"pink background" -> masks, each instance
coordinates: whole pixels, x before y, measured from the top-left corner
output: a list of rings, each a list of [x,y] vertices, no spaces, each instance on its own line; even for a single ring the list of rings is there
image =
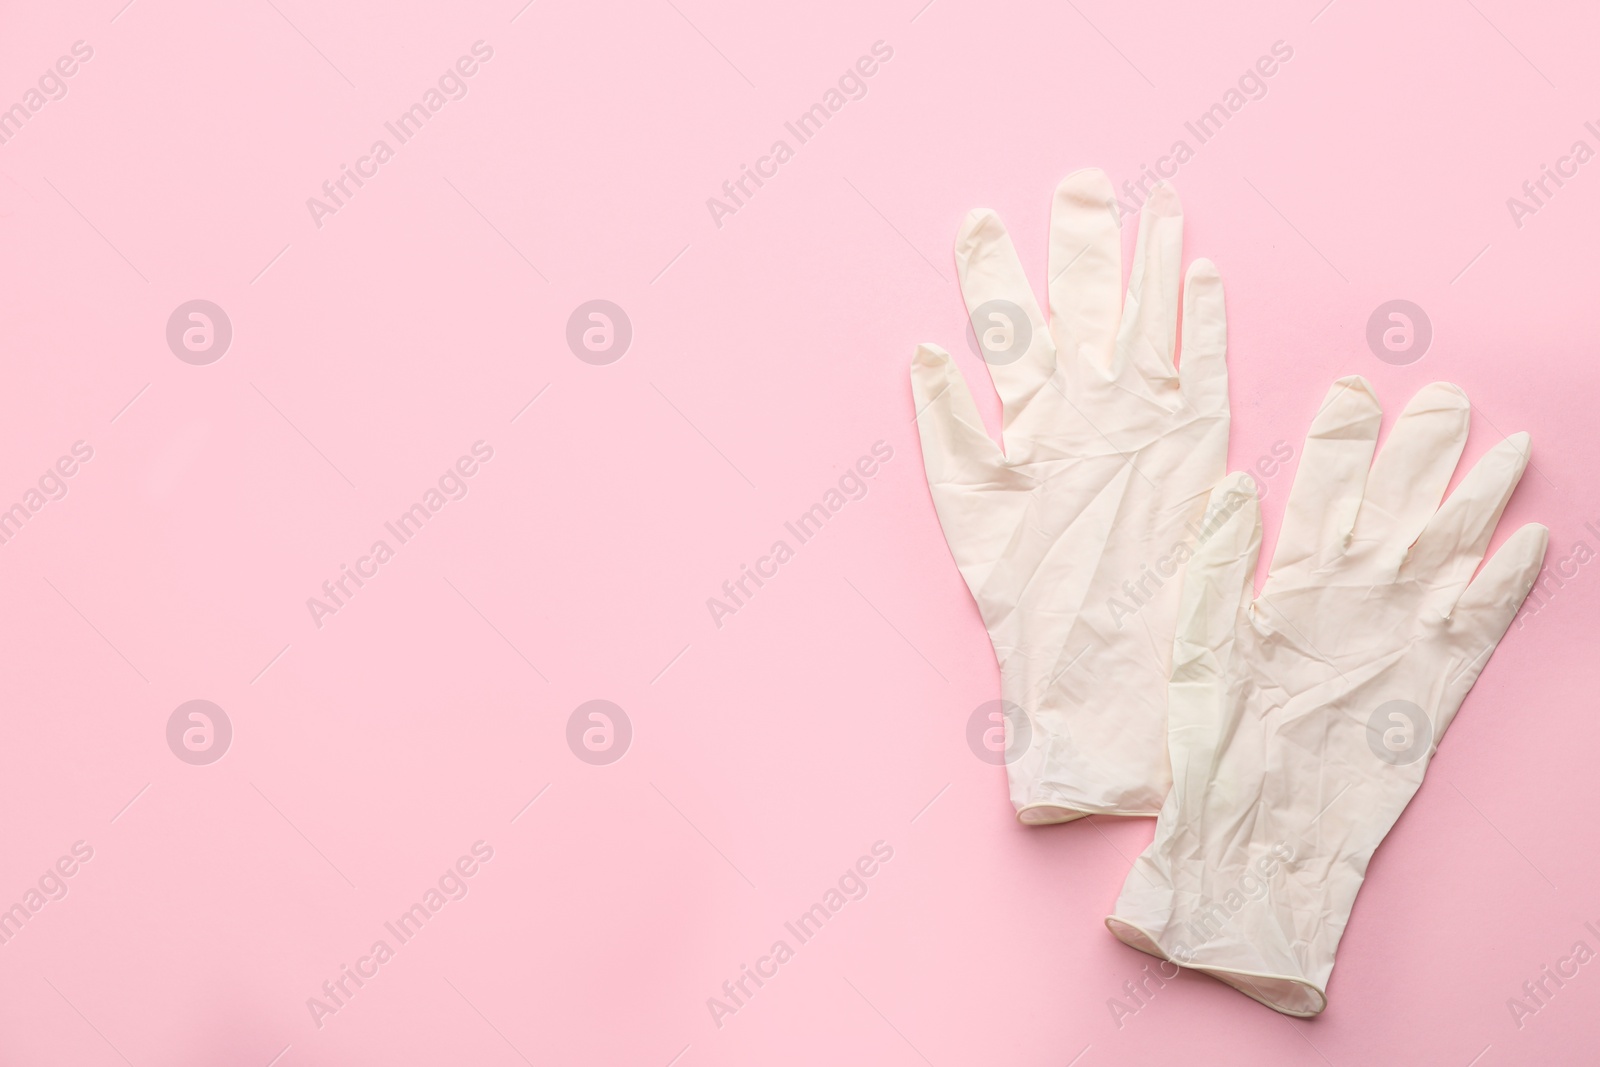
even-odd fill
[[[1464,707],[1421,792],[1373,863],[1320,1019],[1294,1021],[1189,974],[1119,1021],[1107,1005],[1147,962],[1100,926],[1150,821],[1021,828],[999,770],[967,749],[967,717],[999,691],[991,649],[940,534],[921,471],[906,374],[915,342],[943,342],[984,392],[984,366],[970,351],[949,247],[967,209],[995,207],[1041,282],[1051,189],[1082,165],[1134,179],[1279,39],[1295,54],[1175,178],[1188,218],[1186,254],[1213,257],[1228,286],[1235,468],[1293,444],[1335,376],[1366,374],[1392,414],[1426,381],[1456,381],[1476,402],[1468,462],[1513,430],[1532,431],[1535,460],[1501,527],[1548,523],[1553,561],[1598,540],[1595,296],[1600,160],[1517,227],[1505,202],[1600,119],[1595,16],[1578,4],[1447,3],[979,4],[957,0],[757,5],[714,0],[421,4],[99,0],[11,7],[0,35],[0,107],[16,102],[79,39],[94,55],[0,150],[0,507],[16,502],[80,439],[95,455],[0,551],[3,746],[0,906],[19,900],[77,840],[94,855],[0,952],[0,1062],[87,1064],[619,1063],[1134,1064],[1594,1063],[1600,1043],[1600,962],[1591,962],[1519,1029],[1505,1002],[1600,923],[1596,568],[1585,566],[1507,638]],[[894,458],[720,630],[704,604],[881,439]],[[305,604],[480,439],[494,458],[320,630]],[[894,859],[720,1029],[705,1005],[878,840]],[[735,215],[714,225],[705,203],[881,39],[894,58]],[[305,1004],[480,839],[495,856],[319,1030]],[[305,204],[480,39],[494,57],[319,230]],[[1372,309],[1401,297],[1432,318],[1433,347],[1407,367],[1379,362],[1363,340]],[[592,298],[624,307],[635,336],[620,362],[587,365],[564,342],[568,315]],[[168,315],[196,297],[222,306],[235,334],[222,360],[194,367],[167,348]],[[192,767],[167,748],[168,716],[194,698],[222,706],[235,734],[221,761]],[[592,698],[621,705],[634,733],[621,761],[593,767],[567,747],[567,717]],[[1270,541],[1294,464],[1266,483]]]

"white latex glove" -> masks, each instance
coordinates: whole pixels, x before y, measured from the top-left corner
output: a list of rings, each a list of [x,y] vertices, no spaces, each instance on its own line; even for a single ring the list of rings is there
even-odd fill
[[[1396,422],[1375,464],[1372,459],[1382,413],[1367,381],[1353,376],[1336,382],[1312,424],[1289,500],[1270,574],[1259,598],[1252,595],[1260,541],[1259,509],[1248,478],[1236,474],[1217,488],[1210,506],[1224,517],[1189,566],[1180,610],[1168,715],[1174,788],[1159,816],[1154,841],[1136,861],[1107,924],[1121,940],[1145,952],[1205,971],[1283,1013],[1305,1016],[1320,1013],[1338,945],[1371,856],[1417,790],[1435,747],[1526,596],[1541,566],[1549,531],[1534,523],[1519,529],[1472,581],[1498,520],[1528,461],[1528,436],[1519,433],[1491,449],[1440,507],[1467,436],[1469,404],[1460,388],[1439,382],[1423,388]]]
[[[1159,184],[1144,207],[1125,307],[1121,303],[1121,243],[1111,183],[1100,170],[1082,170],[1060,184],[1053,204],[1048,270],[1050,321],[1045,323],[1010,239],[993,211],[975,210],[966,219],[955,242],[960,284],[1003,406],[1004,455],[987,434],[960,373],[942,348],[920,345],[910,372],[927,476],[946,540],[980,610],[1001,668],[1011,797],[1023,823],[1059,823],[1091,814],[1149,815],[1157,812],[1170,784],[1165,742],[1166,688],[1183,564],[1209,491],[1225,472],[1228,425],[1224,304],[1220,277],[1209,261],[1195,260],[1183,288],[1182,371],[1174,363],[1179,308],[1182,214],[1175,192]]]

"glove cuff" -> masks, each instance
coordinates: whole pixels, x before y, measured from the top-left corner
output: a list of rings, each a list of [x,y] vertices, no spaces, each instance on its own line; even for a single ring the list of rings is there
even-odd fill
[[[1248,966],[1238,957],[1241,946],[1234,942],[1223,944],[1205,943],[1193,949],[1181,939],[1170,934],[1160,938],[1130,919],[1114,915],[1106,918],[1106,925],[1113,935],[1129,946],[1156,957],[1210,975],[1263,1004],[1287,1015],[1308,1017],[1320,1014],[1327,1005],[1325,988],[1303,977]]]
[[[1089,815],[1152,816],[1158,814],[1170,786],[1165,745],[1157,735],[1165,729],[1164,718],[1126,695],[1111,695],[1101,708],[1080,700],[1084,695],[1048,690],[1063,671],[1036,669],[1011,655],[1002,669],[1001,705],[1006,724],[1006,752],[1011,801],[1024,825],[1047,825],[1073,821]]]

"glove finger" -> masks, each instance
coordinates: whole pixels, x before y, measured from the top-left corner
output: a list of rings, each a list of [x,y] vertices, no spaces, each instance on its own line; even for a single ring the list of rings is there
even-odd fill
[[[1061,360],[1075,360],[1109,377],[1120,312],[1121,264],[1121,236],[1110,179],[1099,169],[1084,169],[1069,175],[1057,188],[1052,207],[1048,293],[1052,334]]]
[[[1358,374],[1335,381],[1311,425],[1287,503],[1282,527],[1267,584],[1295,569],[1314,567],[1319,561],[1343,549],[1347,535],[1352,529],[1359,510],[1381,420],[1381,410],[1370,384]]]
[[[1232,648],[1240,609],[1253,598],[1253,585],[1261,541],[1260,512],[1254,482],[1248,474],[1235,472],[1217,485],[1210,494],[1192,559],[1187,563],[1178,618],[1171,683],[1173,709],[1178,705],[1180,688],[1192,685],[1207,685],[1221,677]]]
[[[925,344],[918,346],[911,365],[911,383],[926,472],[930,485],[965,484],[986,480],[987,474],[1001,459],[999,451],[985,429],[962,375],[947,352],[935,345]]]
[[[1441,735],[1521,607],[1541,570],[1548,542],[1549,530],[1538,523],[1530,523],[1517,530],[1500,548],[1466,589],[1451,616],[1450,628],[1458,637],[1460,656],[1447,679],[1445,702],[1436,733]]]
[[[1483,557],[1501,515],[1526,468],[1530,451],[1530,437],[1525,432],[1512,435],[1485,454],[1431,519],[1416,542],[1401,574],[1422,579],[1433,589],[1429,604],[1442,614],[1451,611]]]
[[[1007,429],[1055,370],[1055,347],[1008,233],[996,213],[986,209],[977,209],[967,215],[956,240],[956,260],[962,292],[982,352],[1003,405],[1003,424]]]
[[[1449,383],[1437,382],[1427,385],[1417,393],[1396,422],[1371,468],[1354,532],[1354,540],[1380,542],[1396,552],[1397,560],[1415,540],[1439,508],[1468,436],[1470,404],[1462,389]]]
[[[1207,259],[1197,259],[1190,265],[1184,287],[1180,377],[1181,390],[1191,406],[1203,413],[1227,408],[1228,388],[1226,357],[1227,332],[1223,285],[1215,265]]]
[[[1178,387],[1173,355],[1176,338],[1182,243],[1182,209],[1176,193],[1164,182],[1158,182],[1143,207],[1128,292],[1117,339],[1113,370],[1116,375],[1134,375],[1146,382],[1146,391],[1162,394]]]

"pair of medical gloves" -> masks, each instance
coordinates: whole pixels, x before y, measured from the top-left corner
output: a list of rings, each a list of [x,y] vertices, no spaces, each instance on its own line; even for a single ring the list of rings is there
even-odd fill
[[[1106,925],[1130,947],[1210,974],[1280,1012],[1308,1017],[1323,1010],[1335,953],[1371,856],[1420,785],[1434,749],[1525,598],[1541,566],[1549,532],[1537,523],[1521,527],[1477,573],[1499,519],[1529,460],[1529,435],[1520,432],[1491,448],[1444,499],[1469,431],[1469,400],[1456,385],[1433,382],[1415,395],[1377,451],[1381,411],[1371,386],[1357,375],[1335,381],[1309,426],[1264,587],[1253,588],[1262,536],[1256,484],[1248,474],[1225,475],[1229,428],[1224,297],[1216,266],[1201,258],[1181,274],[1182,212],[1171,187],[1158,185],[1143,205],[1126,299],[1122,299],[1120,230],[1113,188],[1103,172],[1085,169],[1065,179],[1054,196],[1048,257],[1047,321],[999,217],[984,209],[967,216],[955,245],[961,290],[1003,408],[1003,451],[988,435],[960,372],[941,348],[919,346],[910,372],[927,478],[948,546],[980,611],[999,663],[1009,794],[1023,824],[1054,824],[1093,815],[1157,816],[1155,838],[1130,871]]]

